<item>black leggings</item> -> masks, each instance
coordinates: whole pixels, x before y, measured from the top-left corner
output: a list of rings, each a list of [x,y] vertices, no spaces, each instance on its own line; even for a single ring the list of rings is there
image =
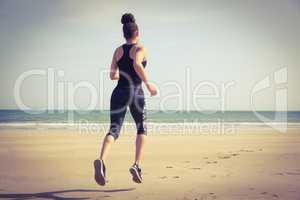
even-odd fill
[[[137,134],[146,134],[146,127],[145,122],[146,118],[144,93],[141,85],[132,87],[121,87],[118,85],[113,91],[111,96],[110,107],[110,118],[111,122],[108,134],[107,135],[113,136],[116,140],[119,136],[120,132],[125,116],[128,107],[129,105],[130,112],[136,124]]]

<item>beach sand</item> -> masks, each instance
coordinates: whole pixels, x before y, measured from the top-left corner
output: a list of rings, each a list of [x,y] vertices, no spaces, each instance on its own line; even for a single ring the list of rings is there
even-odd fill
[[[173,135],[167,134],[149,135],[145,151],[145,157],[142,165],[144,181],[142,184],[137,184],[132,181],[128,170],[132,163],[134,155],[134,135],[125,134],[121,136],[111,150],[107,164],[107,174],[109,181],[105,187],[97,185],[94,180],[93,161],[98,156],[100,143],[104,134],[80,134],[72,130],[36,130],[0,129],[0,199],[22,199],[26,198],[45,199],[112,199],[117,200],[122,199],[167,199],[202,200],[221,199],[236,200],[265,199],[300,200],[300,134],[299,129],[292,129],[285,133],[280,133],[270,130],[249,130],[242,134],[220,135]]]

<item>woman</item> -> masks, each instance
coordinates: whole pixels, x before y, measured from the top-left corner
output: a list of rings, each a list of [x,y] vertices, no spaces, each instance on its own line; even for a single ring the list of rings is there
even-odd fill
[[[146,118],[144,109],[145,105],[144,93],[142,87],[142,83],[143,81],[152,96],[157,94],[157,90],[155,86],[148,81],[148,77],[144,69],[146,65],[146,50],[139,42],[139,33],[137,23],[136,25],[134,16],[130,13],[127,13],[122,16],[121,21],[123,25],[123,33],[126,43],[116,49],[114,53],[110,70],[110,76],[111,80],[118,80],[118,84],[114,89],[111,96],[110,107],[110,117],[111,121],[110,128],[103,142],[99,159],[94,161],[95,175],[96,182],[100,185],[105,185],[106,181],[106,174],[105,161],[110,147],[119,136],[120,130],[123,123],[127,108],[128,106],[136,125],[137,130],[135,160],[133,165],[129,170],[132,176],[133,181],[140,184],[142,181],[141,170],[139,166],[141,161],[145,139],[146,133],[146,127],[144,122]]]

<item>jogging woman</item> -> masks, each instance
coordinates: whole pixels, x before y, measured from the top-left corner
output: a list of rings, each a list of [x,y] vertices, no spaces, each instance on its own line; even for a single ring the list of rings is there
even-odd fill
[[[110,70],[110,76],[111,80],[118,80],[118,84],[114,89],[111,96],[110,105],[110,128],[103,142],[99,159],[94,161],[95,177],[96,182],[100,185],[105,185],[106,181],[106,172],[105,161],[109,150],[111,146],[119,136],[126,112],[128,106],[135,123],[137,131],[135,159],[133,165],[129,170],[132,176],[133,181],[137,183],[142,183],[141,168],[139,167],[142,157],[144,144],[146,135],[145,117],[145,102],[144,93],[142,87],[142,83],[143,81],[152,96],[157,94],[157,90],[155,86],[148,81],[148,77],[144,69],[146,65],[146,50],[139,42],[139,33],[138,26],[135,22],[134,16],[130,13],[127,13],[122,16],[121,21],[123,25],[123,33],[126,43],[116,49],[114,53]]]

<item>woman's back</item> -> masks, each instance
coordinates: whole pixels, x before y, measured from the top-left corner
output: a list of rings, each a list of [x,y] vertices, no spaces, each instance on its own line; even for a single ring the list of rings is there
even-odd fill
[[[131,55],[135,53],[136,48],[136,44],[130,44],[124,43],[121,47],[120,51],[122,51],[122,55],[120,59],[116,62],[119,68],[120,77],[118,81],[118,86],[121,87],[132,87],[140,86],[142,82],[141,78],[139,77],[134,68],[134,60]],[[142,63],[145,69],[147,61],[145,59]]]

